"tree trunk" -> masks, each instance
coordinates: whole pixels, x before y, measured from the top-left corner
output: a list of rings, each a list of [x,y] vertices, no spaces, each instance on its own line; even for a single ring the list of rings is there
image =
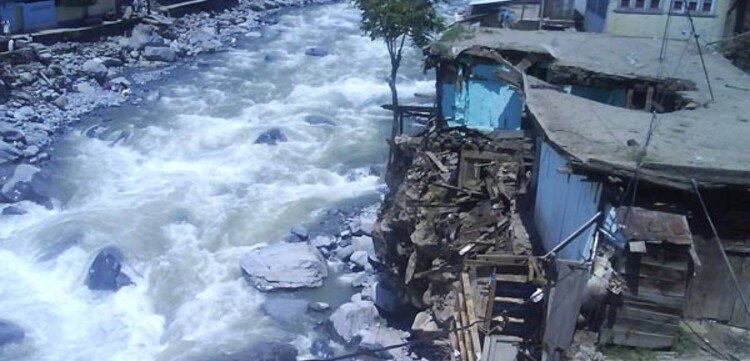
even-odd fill
[[[397,173],[393,168],[398,166],[397,158],[399,157],[398,150],[395,144],[395,139],[401,132],[401,120],[400,113],[398,109],[398,93],[396,81],[397,79],[397,74],[399,66],[398,61],[392,61],[392,66],[390,79],[388,84],[391,92],[393,109],[392,113],[393,115],[392,130],[390,142],[388,162],[386,172],[386,183],[389,187],[393,185],[394,180],[392,174]]]

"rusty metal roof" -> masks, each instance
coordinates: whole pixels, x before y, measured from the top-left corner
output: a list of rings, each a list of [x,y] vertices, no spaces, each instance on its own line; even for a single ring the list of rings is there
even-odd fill
[[[693,241],[687,220],[684,215],[663,212],[637,207],[618,207],[616,210],[616,221],[619,226],[619,230],[624,237],[626,241],[666,242],[681,245],[691,245]]]

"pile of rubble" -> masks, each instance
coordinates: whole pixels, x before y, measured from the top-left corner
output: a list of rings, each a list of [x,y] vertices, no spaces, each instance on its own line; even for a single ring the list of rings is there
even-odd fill
[[[451,318],[455,301],[454,288],[464,260],[476,254],[495,251],[518,255],[530,254],[531,250],[517,214],[517,200],[525,191],[527,156],[531,150],[531,144],[522,137],[500,139],[466,128],[442,128],[434,125],[417,137],[397,137],[398,155],[390,170],[396,180],[383,204],[373,234],[379,258],[386,264],[391,275],[404,286],[404,297],[418,309],[431,309],[431,317],[419,317],[425,325],[435,321],[440,327]]]

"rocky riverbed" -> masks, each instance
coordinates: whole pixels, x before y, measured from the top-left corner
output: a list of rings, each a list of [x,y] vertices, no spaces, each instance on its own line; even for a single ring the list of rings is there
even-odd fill
[[[9,164],[28,164],[37,165],[49,158],[48,147],[54,143],[55,137],[83,115],[98,107],[107,106],[119,106],[125,103],[137,104],[149,97],[137,87],[156,80],[176,62],[200,54],[220,52],[235,45],[240,37],[260,37],[259,27],[273,20],[269,16],[277,10],[290,7],[331,2],[330,0],[243,0],[235,7],[215,13],[203,12],[172,18],[154,14],[147,17],[126,34],[86,43],[64,42],[47,46],[36,42],[16,41],[16,51],[5,56],[0,63],[0,167],[6,168],[0,173],[0,185],[13,176]],[[23,199],[22,195],[11,195],[5,190],[0,198],[4,202],[13,202]],[[323,55],[324,49],[310,48],[318,56]]]

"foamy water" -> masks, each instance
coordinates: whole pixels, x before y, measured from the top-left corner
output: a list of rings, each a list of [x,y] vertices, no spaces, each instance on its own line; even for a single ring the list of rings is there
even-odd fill
[[[267,296],[248,286],[240,274],[239,259],[254,246],[279,240],[296,224],[313,221],[320,211],[352,199],[377,198],[382,181],[362,170],[385,161],[390,115],[378,107],[390,99],[385,81],[390,67],[384,45],[359,34],[359,15],[347,3],[299,10],[281,16],[278,24],[264,30],[265,38],[243,42],[237,50],[200,59],[201,64],[178,69],[160,85],[160,98],[136,108],[115,110],[102,135],[92,139],[80,131],[70,132],[56,149],[50,184],[57,199],[54,210],[24,202],[25,216],[0,216],[0,317],[18,324],[28,332],[24,343],[0,349],[0,360],[63,360],[211,360],[221,355],[242,351],[258,341],[275,340],[293,343],[304,353],[313,330],[292,331],[277,324],[258,308]],[[86,270],[98,250],[107,245],[120,247],[127,259],[123,270],[137,283],[114,293],[92,292],[83,283]],[[406,101],[415,92],[429,92],[433,83],[420,77],[420,51],[410,51],[401,73],[400,91]],[[252,144],[260,133],[272,127],[281,128],[290,141],[274,146]],[[337,126],[311,125],[304,121],[309,114],[333,119]],[[310,46],[322,46],[332,54],[317,59],[303,54]],[[269,53],[276,61],[267,62]]]

